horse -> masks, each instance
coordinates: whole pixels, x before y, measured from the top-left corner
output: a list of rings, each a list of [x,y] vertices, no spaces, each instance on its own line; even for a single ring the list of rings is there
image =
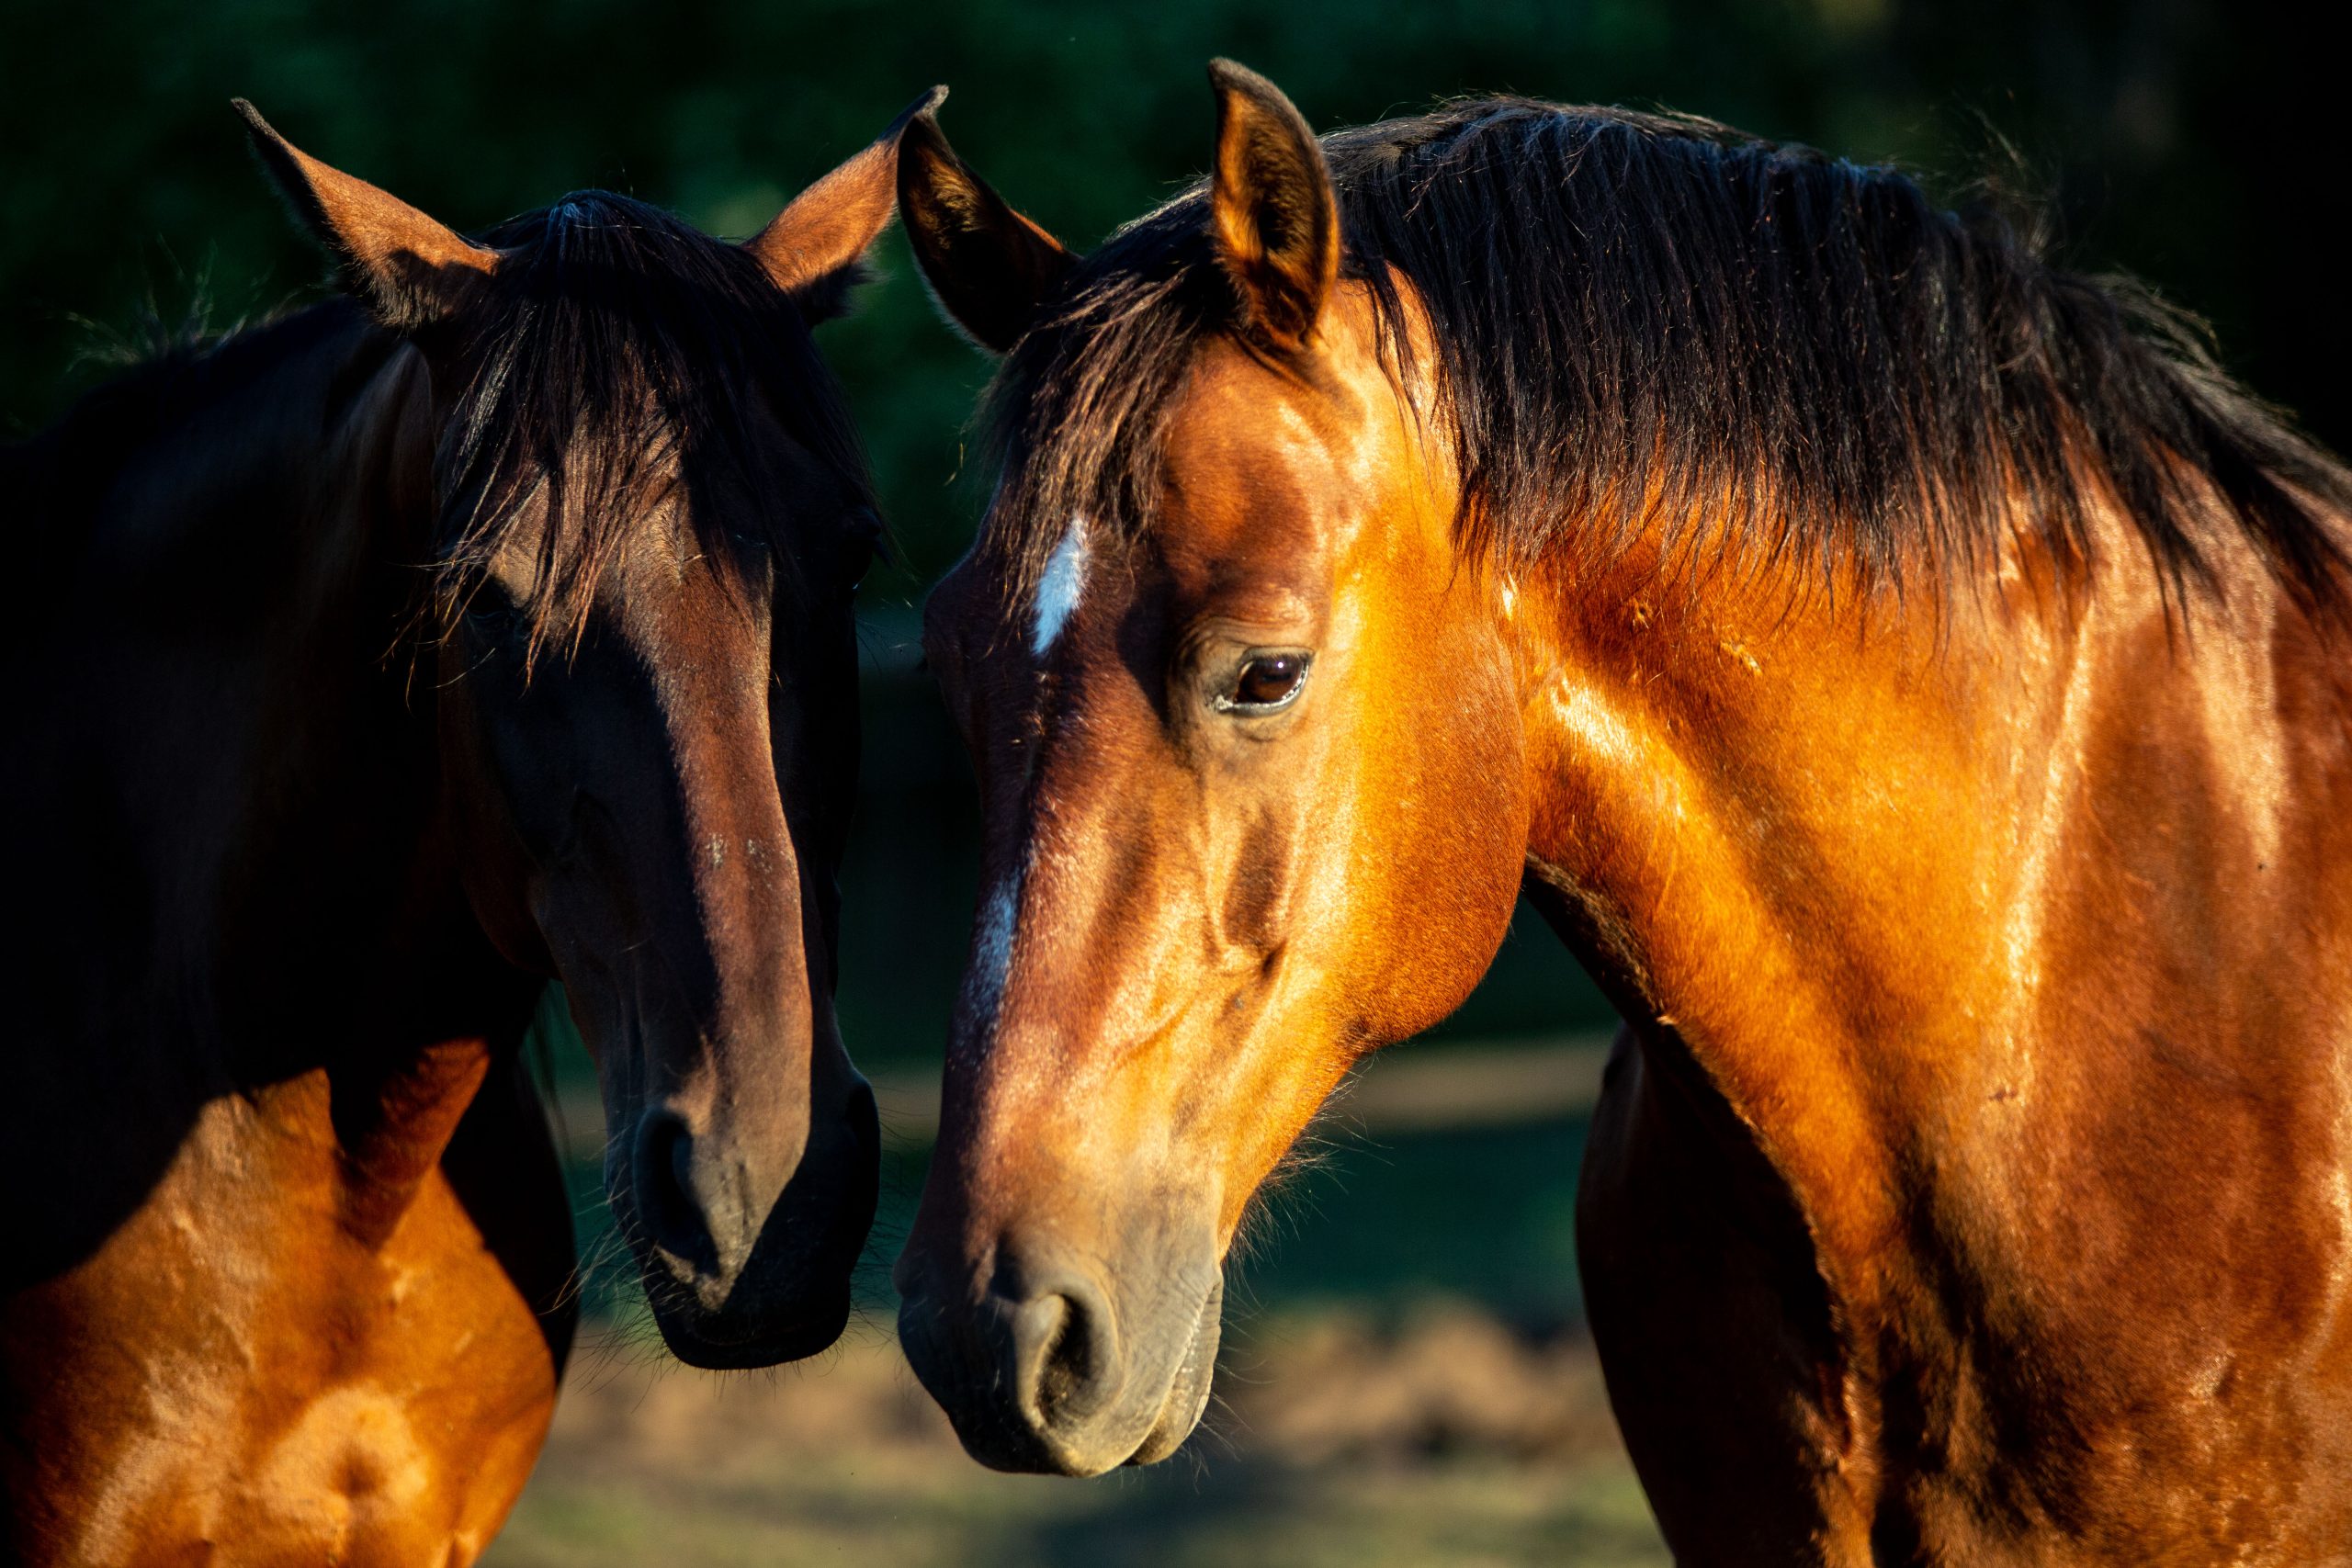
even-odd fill
[[[945,1064],[940,1144],[898,1269],[906,1352],[976,1458],[1004,1470],[1087,1474],[1166,1457],[1197,1423],[1212,1381],[1225,1255],[1269,1171],[1362,1056],[1439,1021],[1480,978],[1523,890],[1623,1014],[1581,1176],[1577,1243],[1590,1329],[1630,1455],[1677,1559],[1695,1564],[2335,1561],[2352,1529],[2352,680],[2343,598],[2352,475],[2223,374],[2190,320],[2143,292],[2065,272],[1997,207],[1939,208],[1911,178],[1668,115],[1481,99],[1320,139],[1270,82],[1219,62],[1212,175],[1080,258],[1012,208],[918,119],[899,164],[901,215],[940,304],[1001,362],[989,398],[1001,479],[970,551],[930,599],[924,647],[979,776],[984,888]]]
[[[17,1023],[0,1161],[17,1202],[0,1270],[0,1555],[28,1563],[472,1562],[507,1515],[544,1440],[575,1322],[572,1213],[522,1042],[548,981],[559,980],[600,1074],[606,1193],[670,1350],[696,1367],[761,1367],[823,1349],[842,1328],[879,1182],[876,1110],[834,1022],[836,875],[857,764],[854,587],[882,537],[859,443],[810,329],[844,307],[867,248],[893,216],[899,120],[739,246],[629,197],[587,190],[469,237],[296,149],[240,101],[260,164],[340,273],[338,297],[138,367],[5,457],[24,605],[4,634],[16,716],[4,767],[8,882],[24,919],[6,961]]]

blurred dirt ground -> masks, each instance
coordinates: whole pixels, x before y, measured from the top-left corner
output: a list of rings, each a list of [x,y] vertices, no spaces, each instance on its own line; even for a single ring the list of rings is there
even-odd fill
[[[486,1562],[494,1568],[854,1562],[896,1565],[1345,1565],[1581,1563],[1604,1568],[1668,1562],[1619,1444],[1589,1342],[1573,1331],[1540,1336],[1516,1332],[1476,1306],[1436,1301],[1377,1325],[1346,1309],[1293,1309],[1232,1323],[1208,1427],[1167,1464],[1088,1482],[996,1475],[969,1461],[883,1329],[855,1327],[839,1348],[803,1369],[722,1377],[683,1370],[642,1340],[608,1332],[576,1361],[539,1471]]]

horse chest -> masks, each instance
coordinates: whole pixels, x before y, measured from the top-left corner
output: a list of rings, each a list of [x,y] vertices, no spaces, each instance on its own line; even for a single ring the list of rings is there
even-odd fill
[[[325,1118],[325,1085],[294,1083],[251,1100],[231,1097],[209,1104],[147,1203],[83,1265],[0,1305],[6,1390],[17,1429],[37,1436],[28,1461],[6,1475],[25,1560],[51,1563],[170,1562],[204,1544],[236,1561],[354,1563],[469,1561],[489,1540],[527,1475],[551,1415],[557,1368],[539,1324],[438,1169],[424,1172],[397,1218],[375,1236],[353,1234],[352,1173]]]

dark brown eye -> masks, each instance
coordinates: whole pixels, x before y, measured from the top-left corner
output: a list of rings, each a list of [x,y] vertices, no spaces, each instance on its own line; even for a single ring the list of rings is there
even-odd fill
[[[485,648],[501,648],[517,640],[524,618],[522,611],[502,592],[487,584],[478,587],[462,606],[461,618],[466,629]]]
[[[1238,670],[1228,691],[1219,695],[1214,705],[1221,711],[1246,714],[1262,714],[1284,707],[1302,691],[1312,658],[1304,651],[1268,651],[1249,654]]]

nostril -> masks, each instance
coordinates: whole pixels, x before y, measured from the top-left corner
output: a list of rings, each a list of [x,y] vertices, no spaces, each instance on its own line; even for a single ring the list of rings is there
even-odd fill
[[[694,1136],[682,1119],[671,1111],[649,1111],[639,1122],[633,1161],[636,1215],[650,1243],[703,1272],[715,1268],[711,1237],[693,1181]]]
[[[1012,1312],[1013,1369],[1024,1413],[1041,1430],[1063,1427],[1085,1422],[1110,1402],[1119,1377],[1107,1313],[1101,1296],[1085,1283],[1074,1280],[1058,1282],[1021,1303]]]
[[[1085,1404],[1084,1395],[1095,1382],[1095,1348],[1084,1307],[1069,1297],[1059,1295],[1045,1305],[1059,1306],[1059,1321],[1048,1329],[1036,1383],[1036,1402],[1040,1415],[1050,1427],[1069,1405]]]

